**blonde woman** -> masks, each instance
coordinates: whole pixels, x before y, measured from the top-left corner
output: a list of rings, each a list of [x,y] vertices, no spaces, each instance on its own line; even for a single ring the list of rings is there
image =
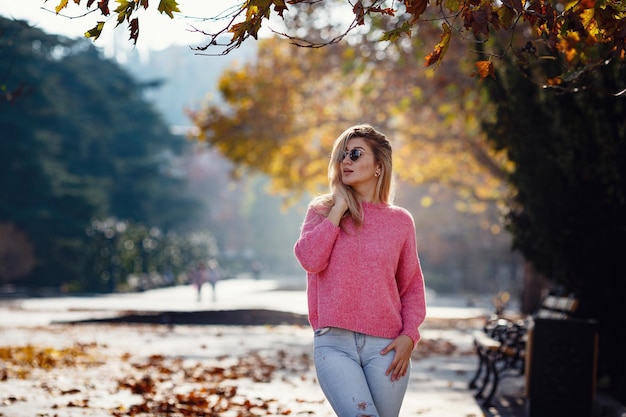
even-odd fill
[[[298,260],[307,273],[307,292],[310,323],[314,331],[314,356],[316,371],[321,388],[337,415],[341,417],[367,416],[398,417],[408,383],[411,365],[411,354],[420,339],[419,327],[425,318],[426,310],[424,283],[417,248],[414,222],[410,212],[392,204],[392,148],[386,136],[369,125],[356,125],[345,130],[334,142],[329,168],[330,193],[314,199],[310,204],[294,252]]]

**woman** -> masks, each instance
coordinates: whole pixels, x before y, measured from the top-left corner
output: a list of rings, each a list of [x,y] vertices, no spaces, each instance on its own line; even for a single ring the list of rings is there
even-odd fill
[[[310,203],[294,253],[307,274],[307,292],[310,323],[314,331],[314,356],[316,371],[321,388],[337,415],[341,417],[367,416],[398,417],[409,379],[411,354],[420,339],[419,326],[424,321],[426,310],[423,278],[417,252],[414,222],[409,212],[392,204],[392,149],[386,136],[368,125],[357,125],[346,130],[335,140],[329,165],[330,194],[316,198]]]

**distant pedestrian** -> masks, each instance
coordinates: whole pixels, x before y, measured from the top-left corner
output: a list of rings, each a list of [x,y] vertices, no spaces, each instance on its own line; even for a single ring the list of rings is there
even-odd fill
[[[385,136],[368,125],[358,125],[348,129],[335,140],[329,164],[330,193],[314,199],[309,205],[300,234],[294,248],[295,255],[307,274],[307,292],[310,323],[314,331],[314,363],[321,388],[338,417],[370,416],[398,417],[408,385],[412,352],[420,339],[419,327],[425,319],[426,307],[424,282],[418,256],[414,220],[408,211],[392,204],[392,170],[391,145]]]
[[[212,299],[214,302],[217,301],[217,283],[222,277],[220,266],[216,260],[212,260],[209,262],[209,266],[206,272],[207,282],[211,285],[212,289]]]
[[[207,275],[206,266],[204,262],[200,261],[195,268],[191,269],[189,272],[191,275],[190,279],[192,284],[196,290],[196,297],[197,301],[201,301],[202,297],[202,289],[205,282],[207,282]]]

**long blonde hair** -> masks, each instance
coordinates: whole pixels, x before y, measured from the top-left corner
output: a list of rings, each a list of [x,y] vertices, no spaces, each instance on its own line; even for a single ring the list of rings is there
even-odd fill
[[[334,142],[328,167],[328,173],[330,193],[315,199],[311,204],[320,205],[327,207],[326,216],[333,203],[332,196],[335,190],[339,189],[348,203],[348,211],[353,220],[357,225],[361,225],[363,221],[363,214],[361,206],[353,188],[344,184],[342,180],[342,171],[341,167],[343,154],[347,146],[348,141],[354,138],[363,138],[371,148],[376,163],[380,165],[380,175],[378,176],[375,194],[375,202],[392,204],[394,196],[394,188],[392,166],[392,150],[390,142],[384,134],[378,131],[372,126],[368,124],[360,124],[347,128]]]

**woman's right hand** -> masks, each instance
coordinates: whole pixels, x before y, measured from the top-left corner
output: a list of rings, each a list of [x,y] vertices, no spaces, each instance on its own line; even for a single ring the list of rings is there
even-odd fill
[[[336,189],[333,194],[333,201],[334,207],[338,207],[338,209],[343,209],[342,215],[346,211],[348,207],[348,203],[347,199],[341,189]]]
[[[333,192],[333,204],[327,218],[334,224],[338,226],[341,220],[348,208],[347,200],[342,193],[341,190],[338,189]]]

